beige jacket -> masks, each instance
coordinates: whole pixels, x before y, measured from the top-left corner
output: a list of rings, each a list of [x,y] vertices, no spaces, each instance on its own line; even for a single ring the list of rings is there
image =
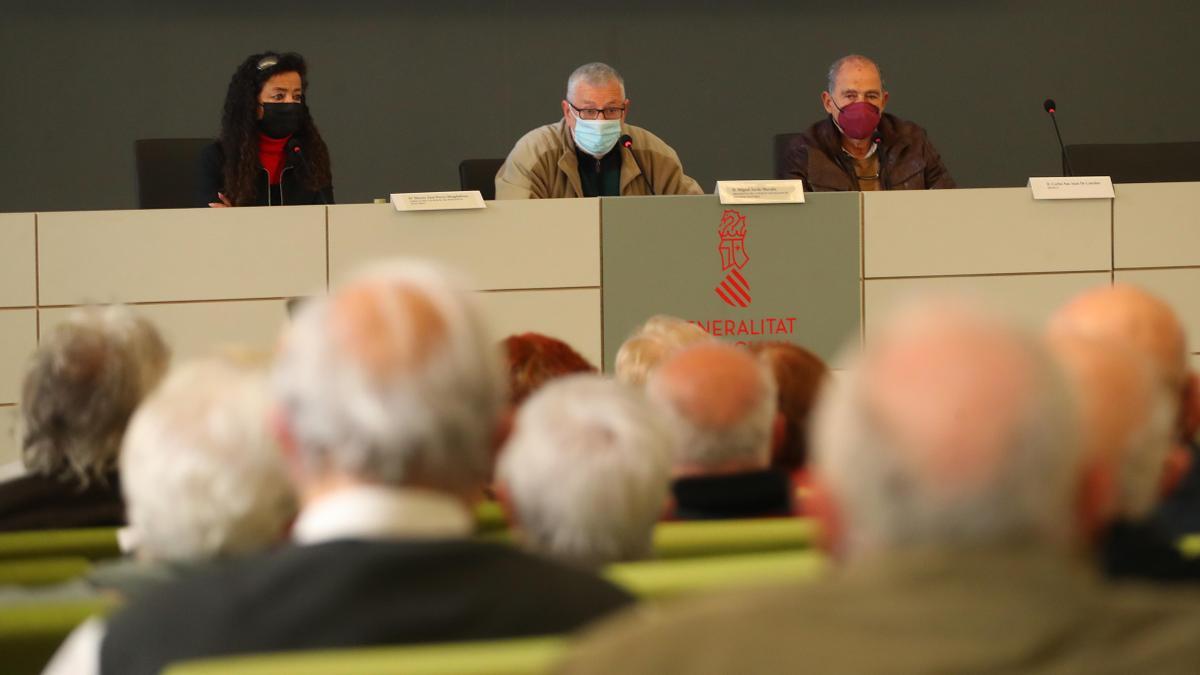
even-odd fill
[[[537,128],[524,135],[516,144],[495,178],[497,199],[562,198],[583,196],[574,144],[571,133],[564,120]],[[657,195],[702,194],[697,182],[684,173],[677,153],[657,136],[639,127],[623,124],[621,129],[632,137],[633,147]],[[625,196],[650,194],[629,149],[617,148],[622,154],[620,185],[620,195]]]
[[[1200,673],[1200,598],[1194,590],[1102,586],[1092,573],[1056,555],[1017,545],[968,551],[933,551],[883,555],[822,582],[713,596],[618,617],[589,635],[560,670],[571,675],[686,673],[696,675],[743,673],[817,673],[824,675],[991,673],[1054,675],[1152,673],[1156,675]]]

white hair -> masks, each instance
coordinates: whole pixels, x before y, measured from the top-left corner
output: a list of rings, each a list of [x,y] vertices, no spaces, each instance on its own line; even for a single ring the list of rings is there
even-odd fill
[[[262,551],[281,540],[297,506],[279,450],[272,441],[268,421],[269,404],[265,370],[211,357],[174,368],[160,387],[133,416],[122,447],[121,462],[122,489],[139,556],[154,560],[187,561]]]
[[[731,462],[744,463],[766,467],[770,464],[773,424],[777,411],[777,388],[773,375],[764,363],[751,357],[758,388],[752,405],[748,406],[741,418],[728,425],[716,427],[691,418],[681,407],[669,386],[656,373],[652,373],[646,389],[649,399],[661,413],[676,438],[675,463],[679,465],[716,468]],[[706,392],[707,396],[719,396],[720,392]]]
[[[983,487],[949,498],[929,485],[928,478],[903,459],[902,441],[883,426],[865,394],[864,374],[861,362],[849,358],[850,370],[824,390],[816,412],[813,441],[818,469],[835,493],[846,530],[845,551],[851,555],[912,545],[967,545],[1031,539],[1061,543],[1068,541],[1074,530],[1074,496],[1083,454],[1077,433],[1075,403],[1065,379],[1044,351],[1032,340],[1021,337],[1019,343],[1030,364],[1033,383],[1009,433],[1001,464]]]
[[[601,86],[614,81],[619,84],[622,99],[626,98],[626,92],[623,78],[613,67],[601,62],[592,62],[580,66],[574,70],[568,78],[566,90],[566,98],[570,101],[574,101],[575,88],[580,81],[593,86]]]
[[[466,286],[446,270],[433,264],[411,260],[396,260],[365,269],[327,297],[307,302],[296,317],[279,353],[273,379],[274,393],[308,471],[335,471],[393,486],[419,481],[426,486],[456,491],[485,481],[490,472],[490,443],[506,393],[498,351]],[[417,363],[385,372],[364,362],[362,355],[350,353],[339,337],[338,317],[331,311],[339,296],[355,291],[368,293],[371,307],[387,330],[410,346],[423,340],[432,343]],[[430,306],[445,334],[435,339],[418,333],[423,329],[412,307],[397,297],[396,292],[409,292]],[[396,344],[397,355],[404,346]]]
[[[682,319],[666,315],[654,315],[641,325],[622,343],[616,355],[614,365],[616,378],[623,383],[643,386],[652,371],[669,357],[686,346],[700,342],[713,340],[712,336],[697,325]]]
[[[551,382],[530,398],[520,410],[513,433],[501,455],[497,475],[507,487],[517,514],[517,520],[530,548],[575,564],[594,567],[617,561],[649,557],[653,529],[665,505],[669,485],[673,439],[668,429],[649,407],[639,391],[597,375],[573,375]]]
[[[1132,431],[1124,448],[1120,448],[1117,482],[1116,509],[1121,516],[1134,520],[1140,520],[1149,516],[1159,502],[1161,494],[1161,481],[1165,464],[1171,448],[1175,429],[1174,425],[1178,412],[1178,394],[1163,385],[1147,371],[1150,400],[1145,419],[1142,424]]]

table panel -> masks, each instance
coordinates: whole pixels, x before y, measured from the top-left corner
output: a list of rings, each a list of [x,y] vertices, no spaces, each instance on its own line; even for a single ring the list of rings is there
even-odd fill
[[[595,366],[600,367],[602,363],[600,310],[601,296],[599,289],[573,289],[567,290],[481,292],[477,295],[497,340],[512,334],[531,332],[542,333],[565,341]]]
[[[1114,259],[1116,268],[1184,266],[1200,266],[1200,183],[1158,183],[1154,184],[1124,184],[1115,186],[1117,198],[1114,203]]]
[[[36,304],[35,229],[35,213],[14,213],[12,214],[0,214],[0,307],[30,307]]]
[[[19,401],[22,382],[30,357],[37,347],[37,312],[31,308],[21,310],[0,310],[0,403],[15,403]]]

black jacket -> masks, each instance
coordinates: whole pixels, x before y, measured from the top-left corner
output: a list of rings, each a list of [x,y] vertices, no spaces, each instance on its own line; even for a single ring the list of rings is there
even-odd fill
[[[914,123],[884,113],[878,127],[881,186],[884,190],[930,189],[954,188],[955,184],[924,130]],[[805,191],[857,191],[859,187],[850,158],[842,151],[841,135],[831,118],[827,117],[812,126],[803,134],[792,139],[787,149],[779,178],[804,180]]]
[[[101,649],[101,673],[131,675],[158,673],[165,665],[178,660],[239,653],[465,640],[483,640],[570,632],[633,601],[630,595],[594,575],[526,554],[507,546],[464,539],[396,541],[343,540],[290,547],[202,572],[139,599],[110,620]]]
[[[280,185],[269,186],[269,174],[265,168],[260,167],[260,181],[254,204],[260,206],[334,204],[334,198],[332,184],[316,191],[310,190],[304,186],[302,173],[305,169],[302,159],[306,146],[304,139],[292,137],[285,149],[287,159],[281,175]],[[224,192],[223,177],[224,152],[219,142],[214,142],[201,152],[196,202],[195,206],[202,207],[219,202],[217,192]]]

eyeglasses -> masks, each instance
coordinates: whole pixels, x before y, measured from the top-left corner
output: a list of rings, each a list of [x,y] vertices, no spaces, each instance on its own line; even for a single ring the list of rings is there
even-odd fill
[[[578,108],[568,100],[567,102],[571,109],[575,111],[579,118],[585,120],[598,120],[602,115],[605,120],[619,120],[626,109],[624,106],[616,107],[607,107],[602,109],[590,108]]]

